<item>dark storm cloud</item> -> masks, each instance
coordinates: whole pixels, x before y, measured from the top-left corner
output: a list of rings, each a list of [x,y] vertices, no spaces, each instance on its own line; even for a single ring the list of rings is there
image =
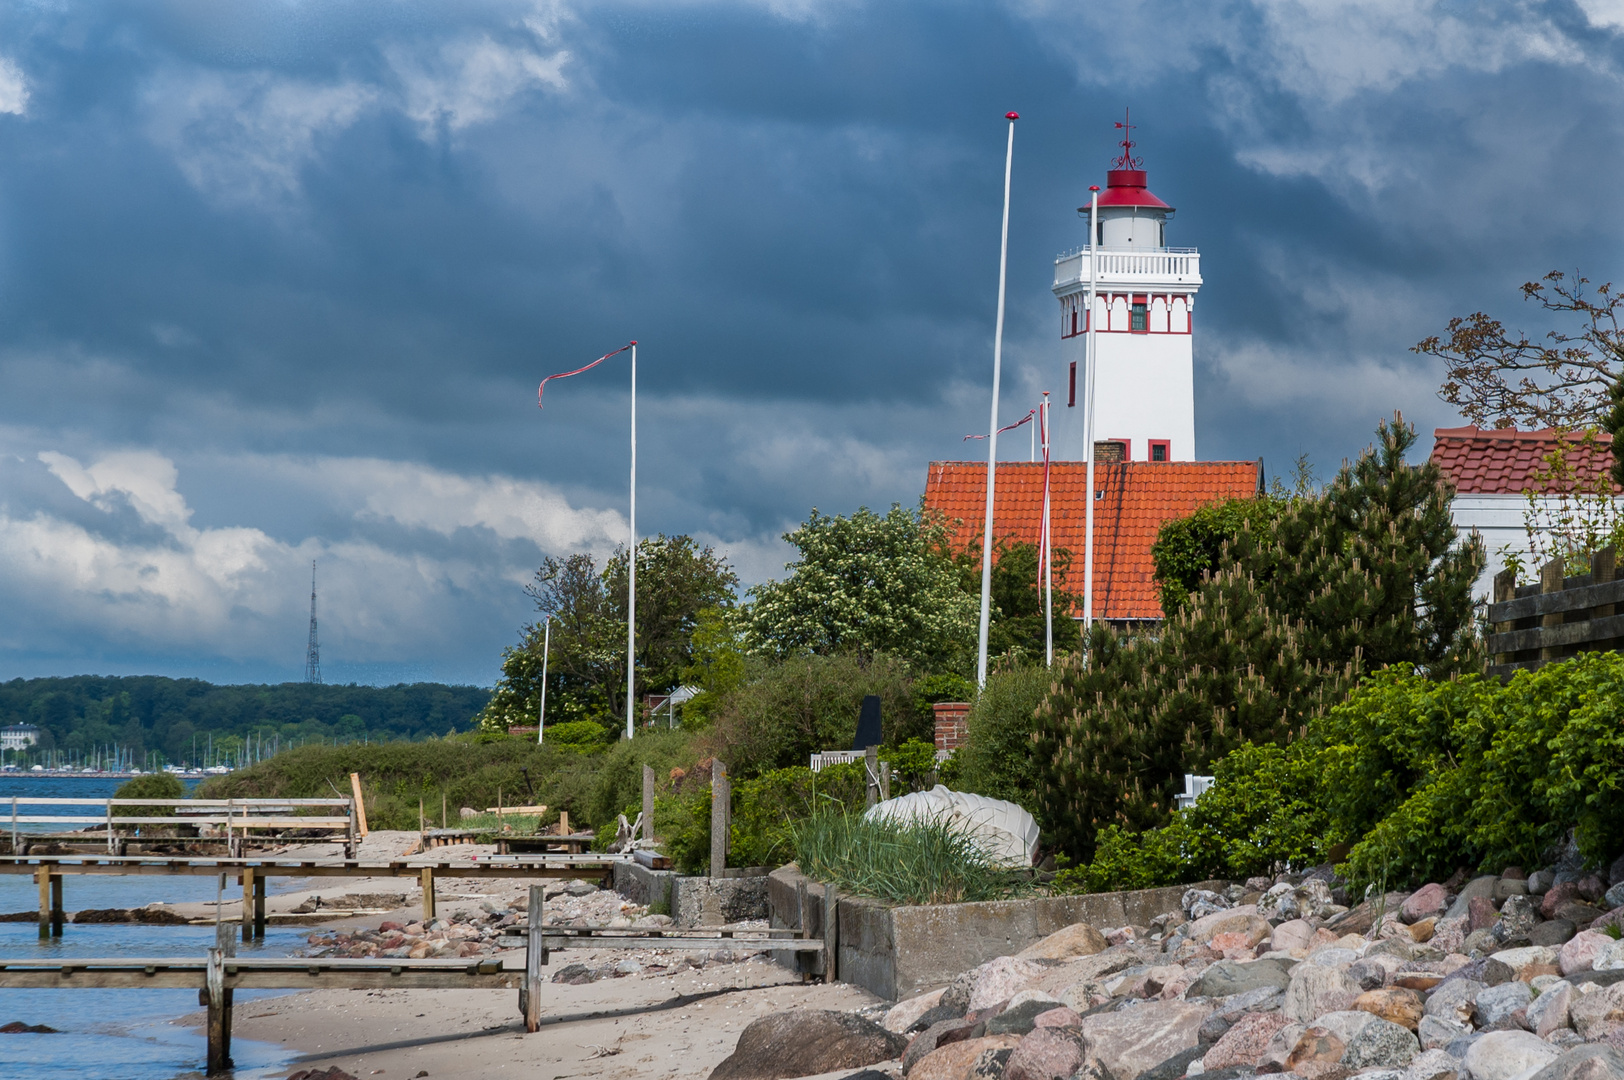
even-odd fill
[[[307,560],[332,564],[334,661],[429,667],[445,677],[487,678],[526,610],[519,586],[541,551],[609,550],[624,528],[625,358],[550,389],[545,413],[532,404],[537,379],[639,338],[642,529],[695,532],[728,546],[752,580],[783,561],[775,534],[815,504],[832,512],[917,498],[928,459],[966,455],[959,436],[982,425],[990,355],[1005,110],[1019,109],[1004,396],[1013,416],[1058,380],[1051,258],[1082,240],[1075,211],[1114,153],[1111,123],[1131,104],[1154,190],[1179,207],[1169,242],[1202,248],[1206,282],[1197,305],[1197,425],[1202,457],[1265,458],[1274,472],[1305,451],[1327,472],[1396,407],[1427,427],[1453,419],[1432,395],[1438,374],[1406,350],[1453,315],[1485,307],[1519,317],[1516,284],[1558,266],[1609,278],[1618,244],[1618,27],[1603,2],[1539,5],[1217,4],[590,4],[175,3],[0,11],[0,452],[0,544],[10,559],[0,590],[20,619],[0,647],[19,671],[146,666],[291,676],[299,667]]]

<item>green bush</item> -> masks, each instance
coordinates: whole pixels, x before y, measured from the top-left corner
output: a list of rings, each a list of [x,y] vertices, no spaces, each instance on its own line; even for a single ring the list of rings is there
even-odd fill
[[[1038,666],[1023,666],[989,675],[986,685],[975,699],[967,720],[966,741],[957,753],[957,789],[1016,803],[1035,815],[1040,808],[1036,793],[1038,772],[1033,745],[1037,711],[1052,684],[1049,670]]]
[[[1061,871],[1055,884],[1059,890],[1092,892],[1182,884],[1214,877],[1237,879],[1318,864],[1326,859],[1334,836],[1324,803],[1320,757],[1302,742],[1289,747],[1244,745],[1216,763],[1213,786],[1189,809],[1175,814],[1166,826],[1135,833],[1112,824],[1099,832],[1095,853],[1089,864]]]
[[[113,799],[181,799],[185,797],[184,785],[178,777],[170,773],[160,772],[135,777],[121,784],[113,794]],[[170,816],[175,813],[174,808],[157,806],[113,807],[113,817],[147,817]]]
[[[793,848],[799,868],[814,880],[835,884],[844,891],[897,904],[945,904],[1007,898],[1028,888],[1032,879],[1026,873],[1001,869],[994,864],[983,847],[959,828],[942,820],[903,824],[885,820],[867,820],[860,811],[829,808],[796,822],[790,830]]]
[[[573,748],[584,748],[602,745],[608,739],[604,727],[593,720],[578,720],[548,725],[542,735],[544,743],[550,743]]]
[[[881,697],[884,744],[896,745],[912,737],[930,738],[930,728],[915,708],[908,666],[897,658],[881,655],[865,658],[850,654],[794,656],[763,669],[758,676],[724,695],[713,708],[707,740],[735,778],[747,778],[768,770],[808,764],[811,753],[852,747],[863,697],[872,694]]]

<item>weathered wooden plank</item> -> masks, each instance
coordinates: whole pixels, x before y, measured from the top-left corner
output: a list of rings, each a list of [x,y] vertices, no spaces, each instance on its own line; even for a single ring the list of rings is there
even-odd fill
[[[1539,594],[1489,605],[1488,618],[1491,624],[1562,613],[1587,610],[1601,605],[1624,602],[1624,578],[1557,592]]]
[[[1489,651],[1494,654],[1505,654],[1532,649],[1551,650],[1569,646],[1624,637],[1624,616],[1616,616],[1579,622],[1566,623],[1557,626],[1533,628],[1492,635],[1489,640]]]
[[[548,934],[541,935],[542,944],[549,950],[582,949],[706,950],[721,948],[740,948],[779,951],[822,953],[825,947],[821,940],[777,937],[723,939],[712,937],[682,937],[674,936],[655,938],[629,937],[581,937]]]

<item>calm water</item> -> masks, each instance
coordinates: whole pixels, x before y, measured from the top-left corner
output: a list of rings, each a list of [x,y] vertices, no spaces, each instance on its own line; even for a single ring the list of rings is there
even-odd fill
[[[196,990],[0,990],[0,1025],[15,1020],[57,1028],[60,1035],[0,1035],[0,1080],[70,1077],[74,1080],[165,1080],[202,1073],[206,1046],[201,1034],[173,1022],[177,1017],[198,1011]],[[66,924],[63,938],[40,942],[35,923],[0,923],[0,958],[153,956],[202,956],[216,938],[213,927]],[[213,901],[217,895],[218,877],[77,875],[64,878],[64,907],[69,911],[87,908],[136,907],[155,901]],[[93,777],[0,777],[0,800],[7,805],[13,796],[108,798],[123,779]],[[233,1055],[240,1080],[286,1075],[290,1055],[278,1047],[234,1038]],[[0,912],[37,911],[38,889],[28,875],[0,875]],[[304,944],[308,928],[268,927],[262,944],[238,944],[239,954],[288,955]],[[275,992],[239,992],[235,998],[238,1011]],[[240,896],[240,887],[228,880],[224,897]]]

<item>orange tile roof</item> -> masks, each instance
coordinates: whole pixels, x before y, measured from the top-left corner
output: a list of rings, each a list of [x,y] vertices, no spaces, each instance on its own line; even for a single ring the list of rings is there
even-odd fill
[[[1550,467],[1544,459],[1558,445],[1555,429],[1524,431],[1513,429],[1483,429],[1468,427],[1435,429],[1431,461],[1437,464],[1459,494],[1521,494],[1533,489],[1555,492],[1560,488],[1553,484],[1538,485],[1538,477]],[[1612,468],[1611,435],[1597,433],[1598,453],[1581,452],[1570,455],[1568,462],[1582,482],[1593,480]],[[1584,439],[1581,433],[1570,433],[1566,437],[1576,445]],[[1624,491],[1616,485],[1612,486],[1615,495]]]
[[[1219,499],[1253,497],[1262,485],[1261,461],[1247,462],[1156,462],[1096,463],[1095,562],[1095,617],[1110,619],[1158,619],[1162,617],[1150,551],[1160,525]],[[930,463],[925,493],[925,507],[942,511],[955,525],[955,544],[961,547],[979,543],[985,507],[986,462],[937,462]],[[994,536],[1032,543],[1039,541],[1044,470],[1041,463],[1000,462],[997,468]],[[1055,545],[1072,553],[1071,590],[1081,594],[1086,504],[1086,463],[1068,461],[1051,464],[1051,519]]]

